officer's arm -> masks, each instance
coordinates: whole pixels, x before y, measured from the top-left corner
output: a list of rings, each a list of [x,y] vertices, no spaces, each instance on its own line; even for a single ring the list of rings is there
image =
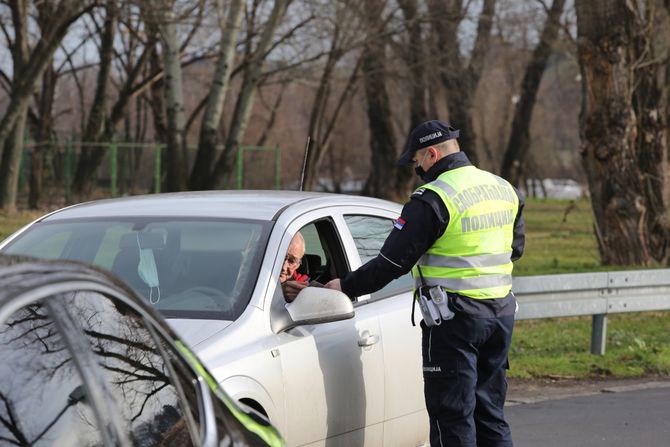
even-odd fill
[[[374,292],[382,288],[391,281],[409,272],[419,259],[433,244],[444,231],[448,222],[448,214],[445,207],[437,195],[431,191],[426,191],[424,195],[413,196],[403,208],[401,215],[404,224],[395,226],[387,238],[378,256],[372,259],[355,271],[351,272],[341,279],[341,290],[350,297],[355,297]],[[441,204],[441,211],[437,218],[435,208],[440,209]]]
[[[515,219],[513,232],[512,253],[511,260],[514,261],[518,260],[523,255],[525,244],[525,224],[522,212],[525,204],[523,194],[515,188],[514,189],[519,199],[519,208]]]

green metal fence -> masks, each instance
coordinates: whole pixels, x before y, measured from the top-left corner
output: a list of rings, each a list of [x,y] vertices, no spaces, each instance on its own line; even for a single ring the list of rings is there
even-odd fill
[[[246,186],[244,185],[245,171],[245,154],[250,153],[273,153],[272,169],[274,177],[274,189],[281,189],[281,159],[279,149],[279,147],[269,148],[270,147],[252,146],[243,146],[239,148],[237,155],[236,184],[237,189],[242,189]],[[267,172],[268,168],[263,169],[261,164],[261,170]]]
[[[91,150],[95,148],[102,148],[106,150],[106,158],[96,174],[98,187],[108,187],[110,196],[115,197],[119,195],[121,190],[126,190],[129,183],[135,183],[136,177],[129,182],[129,175],[134,175],[140,178],[152,178],[150,183],[145,182],[137,188],[137,192],[161,192],[162,161],[165,145],[160,143],[112,142],[91,143],[68,139],[64,141],[30,142],[25,143],[20,172],[20,189],[25,188],[30,172],[30,153],[37,149],[41,150],[45,157],[50,157],[51,163],[45,162],[45,168],[52,183],[61,188],[66,202],[71,196],[75,170],[79,156],[83,150]],[[281,155],[279,147],[241,146],[237,152],[234,185],[238,189],[281,188]],[[129,172],[127,157],[133,150],[135,159],[133,168],[138,172]],[[197,146],[188,146],[189,169],[196,152]],[[126,187],[122,187],[122,173],[125,180]],[[256,159],[248,159],[250,154]],[[257,154],[261,154],[260,162]]]

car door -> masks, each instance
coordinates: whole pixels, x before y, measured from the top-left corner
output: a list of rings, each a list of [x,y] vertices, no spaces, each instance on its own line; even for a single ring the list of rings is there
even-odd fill
[[[277,346],[275,352],[281,361],[285,396],[286,429],[284,434],[289,445],[368,446],[381,446],[383,442],[383,356],[378,342],[380,332],[378,316],[370,309],[356,305],[354,318],[336,322],[299,326],[276,335]],[[323,283],[344,273],[347,263],[332,218],[322,211],[303,215],[288,226],[282,241],[277,262],[283,262],[284,254],[293,235],[300,230],[306,242],[306,254],[323,258],[318,280]],[[275,293],[272,300],[284,302],[281,293]],[[275,271],[279,272],[280,266],[275,265]]]
[[[413,281],[409,273],[390,283],[378,292],[359,298],[361,305],[379,317],[381,341],[384,361],[384,446],[395,446],[418,445],[427,439],[428,423],[423,394],[423,380],[421,368],[421,333],[419,325],[420,315],[416,321],[417,325],[413,326],[410,320],[413,302]],[[341,231],[346,237],[345,245],[350,249],[352,270],[376,256],[393,227],[393,218],[397,217],[397,211],[351,207],[343,210],[340,224],[345,225],[348,231]]]
[[[128,306],[116,298],[93,292],[81,292],[67,298],[69,312],[81,327],[98,364],[105,370],[104,377],[110,385],[120,414],[130,428],[130,434],[134,445],[187,446],[246,445],[253,446],[268,445],[245,427],[233,412],[241,414],[229,398],[230,407],[225,406],[216,396],[211,386],[218,386],[204,370],[196,373],[183,357],[185,352],[199,367],[203,367],[183,344],[180,351],[151,318]],[[273,429],[264,427],[252,421],[249,425],[270,433],[270,439],[279,439]],[[252,419],[245,414],[243,420]]]

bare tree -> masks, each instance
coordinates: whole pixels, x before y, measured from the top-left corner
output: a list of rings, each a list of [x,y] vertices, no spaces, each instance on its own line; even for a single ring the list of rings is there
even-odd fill
[[[186,184],[185,129],[185,118],[179,38],[177,31],[177,19],[174,9],[174,1],[158,1],[157,6],[162,13],[158,26],[163,52],[163,62],[165,73],[165,96],[167,116],[167,145],[166,150],[167,164],[166,173],[167,171],[166,186],[168,191],[177,191],[185,189]]]
[[[9,2],[14,30],[14,39],[9,38],[10,34],[5,28],[4,33],[12,50],[13,62],[11,93],[10,102],[0,122],[0,146],[3,150],[0,172],[0,208],[14,209],[16,205],[18,174],[24,129],[29,103],[36,84],[51,61],[51,57],[66,34],[71,24],[87,11],[94,7],[93,3],[83,0],[64,0],[60,2],[48,2],[48,7],[54,12],[41,30],[37,43],[31,48],[29,44],[29,25],[30,5],[27,0],[13,0]],[[40,2],[40,6],[47,8],[46,4]]]
[[[429,105],[426,99],[430,94],[428,83],[428,78],[424,70],[427,64],[424,48],[426,44],[421,27],[422,17],[419,13],[419,5],[417,0],[398,0],[404,19],[404,26],[408,35],[406,48],[403,54],[409,73],[410,92],[409,125],[408,132],[426,120],[436,117],[437,113],[429,113]],[[413,170],[405,168],[398,168],[396,174],[395,186],[396,192],[396,200],[405,200],[415,180]]]
[[[93,100],[82,136],[83,142],[98,142],[104,131],[106,125],[107,101],[109,93],[110,76],[114,55],[114,41],[116,34],[118,15],[118,8],[115,0],[107,0],[105,8],[104,24],[100,33],[99,57],[100,59],[97,76],[97,81]],[[75,190],[79,193],[83,192],[84,188],[91,185],[91,179],[97,167],[93,168],[94,160],[98,157],[102,158],[105,151],[95,146],[84,146],[81,153],[75,178]],[[91,193],[87,189],[86,193]]]
[[[589,183],[595,220],[596,233],[602,261],[605,265],[648,265],[654,261],[668,264],[670,257],[668,252],[670,229],[667,212],[668,183],[667,102],[668,91],[665,65],[657,53],[655,30],[657,8],[654,1],[624,2],[609,0],[578,0],[576,4],[578,31],[578,52],[581,69],[583,94],[580,121],[580,134],[582,141],[582,153]]]
[[[114,137],[118,123],[126,116],[127,108],[132,98],[138,95],[159,77],[154,74],[146,74],[148,79],[141,79],[152,50],[152,35],[150,29],[144,33],[141,22],[130,18],[138,12],[129,5],[122,6],[113,1],[108,1],[106,5],[104,23],[95,34],[99,36],[99,61],[93,98],[87,115],[85,121],[82,131],[82,140],[87,143],[108,142]],[[77,162],[73,185],[76,196],[81,200],[90,195],[95,179],[95,174],[108,151],[106,146],[97,144],[89,146],[84,146]],[[113,65],[115,61],[122,67],[124,71],[113,71]],[[114,44],[120,40],[127,48],[119,48]],[[147,35],[147,41],[140,40],[139,35]],[[116,96],[113,93],[113,87],[117,88]],[[92,17],[94,24],[97,17]],[[134,56],[137,50],[139,57]],[[125,73],[125,78],[120,77]]]
[[[339,73],[343,70],[338,70],[338,64],[360,44],[361,22],[351,0],[343,0],[331,3],[335,8],[331,21],[332,31],[329,37],[330,44],[311,108],[307,133],[311,138],[311,145],[308,154],[305,177],[305,190],[312,190],[316,185],[321,167],[326,156],[332,149],[331,144],[339,118],[345,104],[355,94],[362,59],[360,51],[352,65],[346,66],[350,71],[343,85],[338,88],[337,82]],[[331,101],[335,104],[329,107]]]
[[[222,119],[224,102],[230,86],[230,79],[232,71],[236,45],[239,32],[243,8],[242,0],[232,0],[229,5],[227,17],[225,13],[223,0],[216,1],[221,36],[219,46],[218,58],[215,71],[207,97],[206,107],[202,122],[196,159],[190,175],[189,185],[190,189],[201,189],[206,186],[212,164],[215,158],[215,149],[219,141],[219,125]]]
[[[426,64],[424,48],[425,44],[422,36],[421,21],[422,18],[418,11],[418,0],[397,0],[403,14],[408,35],[408,39],[407,46],[403,55],[410,73],[409,80],[411,85],[410,94],[410,105],[409,128],[412,129],[429,118],[426,97],[428,89],[426,79],[425,70]]]
[[[470,1],[463,5],[463,0],[428,0],[432,11],[432,28],[437,37],[439,56],[438,68],[445,91],[450,123],[461,130],[459,141],[461,148],[473,162],[477,164],[477,142],[471,116],[474,96],[483,70],[485,58],[489,48],[490,37],[495,10],[496,0],[484,0],[478,22],[476,38],[469,60],[465,60],[461,52],[461,42],[458,31],[459,26],[466,16]]]
[[[363,194],[392,200],[397,199],[395,185],[388,179],[395,179],[397,170],[396,163],[397,145],[393,127],[389,95],[387,91],[387,70],[385,65],[387,50],[387,38],[385,34],[388,19],[384,15],[384,9],[386,4],[385,0],[371,0],[364,2],[362,11],[366,26],[367,34],[362,57],[363,61],[362,65],[363,79],[367,104],[367,111],[370,133],[371,169],[363,190]]]
[[[554,0],[548,12],[544,27],[538,43],[527,66],[521,86],[521,93],[517,102],[512,123],[511,132],[503,160],[501,175],[513,184],[518,185],[523,175],[524,162],[530,146],[530,123],[540,83],[559,32],[561,15],[563,11],[565,0]]]
[[[273,4],[269,16],[262,29],[257,45],[250,53],[250,59],[245,65],[241,90],[238,96],[229,131],[223,146],[223,150],[208,178],[203,181],[202,185],[207,189],[215,188],[223,184],[225,179],[232,171],[234,156],[239,148],[239,144],[247,127],[254,99],[261,80],[262,66],[264,61],[272,47],[272,39],[288,7],[292,0],[276,0]],[[249,38],[247,48],[251,43]],[[247,32],[252,33],[252,29]]]
[[[36,112],[29,111],[29,120],[32,136],[33,134],[36,142],[33,148],[31,155],[30,161],[31,168],[29,182],[30,186],[28,200],[28,206],[32,209],[37,209],[40,201],[42,190],[44,152],[45,143],[52,139],[54,129],[53,108],[56,85],[58,79],[56,71],[51,63],[45,70],[42,76],[42,80],[39,92],[36,96]],[[45,146],[52,150],[52,147]]]

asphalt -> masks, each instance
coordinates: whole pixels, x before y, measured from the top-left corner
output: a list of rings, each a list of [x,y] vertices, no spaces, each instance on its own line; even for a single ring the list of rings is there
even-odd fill
[[[670,446],[670,378],[648,380],[618,380],[583,382],[579,381],[517,382],[510,383],[505,413],[512,430],[515,447],[623,447]]]

